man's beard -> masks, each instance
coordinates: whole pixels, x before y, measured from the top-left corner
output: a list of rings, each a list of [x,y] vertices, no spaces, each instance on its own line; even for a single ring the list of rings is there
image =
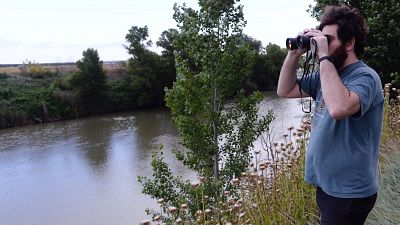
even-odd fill
[[[337,70],[342,69],[342,67],[344,63],[348,56],[348,54],[346,50],[346,44],[342,43],[341,46],[332,53],[331,56],[335,63],[335,66]]]

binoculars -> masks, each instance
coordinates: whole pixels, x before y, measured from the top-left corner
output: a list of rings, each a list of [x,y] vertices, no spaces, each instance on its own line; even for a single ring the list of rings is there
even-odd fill
[[[309,49],[310,47],[310,39],[312,39],[308,36],[302,35],[300,35],[296,37],[298,38],[287,38],[286,41],[286,45],[287,49],[291,50],[298,49],[304,49],[302,48]]]
[[[315,45],[315,43],[311,43],[311,37],[303,35],[300,35],[295,38],[287,38],[286,41],[286,45],[287,49],[291,50],[298,49],[305,49],[309,50],[312,46],[313,45]],[[328,45],[330,42],[330,37],[325,35],[326,39],[327,37]]]

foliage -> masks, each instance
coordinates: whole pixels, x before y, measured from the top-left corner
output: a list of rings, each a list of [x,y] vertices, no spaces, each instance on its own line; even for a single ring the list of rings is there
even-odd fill
[[[128,60],[128,72],[131,77],[130,85],[134,91],[133,96],[135,100],[134,101],[137,106],[143,106],[160,105],[163,103],[164,93],[163,89],[166,87],[171,87],[172,83],[175,78],[175,74],[174,63],[171,62],[171,56],[167,54],[162,57],[146,48],[151,47],[152,42],[147,40],[148,36],[148,30],[147,26],[143,27],[132,26],[129,32],[126,36],[126,41],[130,44],[126,48],[133,57]],[[163,47],[169,47],[171,46],[165,45]],[[164,50],[168,52],[168,49]]]
[[[106,84],[107,79],[104,71],[102,65],[102,61],[100,61],[97,50],[91,49],[93,48],[89,48],[85,51],[83,51],[83,58],[76,62],[79,71],[73,74],[70,79],[70,83],[77,95],[80,100],[80,110],[83,115],[90,115],[97,114],[100,110],[100,106],[103,102],[105,100]]]
[[[56,98],[54,94],[57,91],[51,86],[40,86],[42,87],[26,88],[18,91],[10,89],[9,97],[0,99],[0,113],[1,117],[0,128],[26,124],[37,122],[43,122],[55,120],[61,118],[66,118],[70,116],[71,109],[69,104]]]
[[[251,80],[257,85],[257,90],[273,90],[277,86],[280,70],[287,53],[287,50],[282,48],[275,44],[269,43],[265,48],[265,52],[257,55],[256,60],[253,66],[253,71],[251,76]]]
[[[382,83],[386,83],[390,82],[400,88],[400,73],[398,65],[400,64],[400,2],[397,0],[389,0],[383,1],[365,0],[361,1],[357,0],[316,0],[316,4],[313,8],[311,5],[309,10],[314,17],[318,18],[324,6],[330,4],[336,4],[343,3],[358,8],[366,20],[369,27],[369,32],[367,35],[367,44],[364,58],[371,67],[375,69],[382,78]]]
[[[172,88],[167,90],[166,97],[167,106],[171,109],[174,121],[180,133],[181,141],[186,150],[177,151],[177,157],[189,168],[195,171],[204,181],[202,194],[207,197],[207,205],[214,206],[224,197],[223,193],[224,189],[233,195],[237,192],[229,181],[235,177],[239,177],[241,172],[245,171],[251,158],[250,150],[255,140],[268,126],[272,118],[270,113],[260,118],[258,114],[257,105],[263,97],[260,93],[248,94],[241,89],[243,81],[250,75],[255,53],[242,38],[242,29],[245,24],[243,17],[243,6],[235,5],[236,1],[207,1],[199,0],[200,8],[199,12],[189,7],[174,5],[174,18],[177,22],[180,31],[174,42],[177,70],[177,79]],[[200,208],[198,201],[191,201],[190,195],[179,195],[189,192],[181,189],[187,187],[182,185],[156,197],[163,198],[167,205],[172,205],[173,201],[169,196],[184,196],[193,216],[193,209]],[[158,182],[156,178],[147,182],[153,182],[155,187]],[[201,205],[206,204],[202,200]],[[164,222],[168,219],[164,217]],[[159,171],[156,167],[155,172]]]

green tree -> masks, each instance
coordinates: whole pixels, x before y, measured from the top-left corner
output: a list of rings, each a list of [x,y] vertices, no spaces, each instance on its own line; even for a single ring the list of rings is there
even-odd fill
[[[258,115],[257,105],[262,99],[261,93],[257,93],[246,95],[241,88],[243,83],[251,73],[255,52],[243,39],[242,30],[245,24],[242,5],[237,5],[238,0],[226,1],[217,1],[199,0],[200,10],[195,10],[185,5],[179,6],[175,4],[174,9],[174,18],[178,25],[180,35],[176,42],[176,53],[177,79],[172,88],[166,91],[166,105],[171,109],[174,121],[180,133],[181,142],[186,150],[177,151],[178,158],[189,168],[197,172],[199,176],[204,177],[204,187],[203,194],[209,196],[207,204],[215,206],[223,196],[223,190],[234,190],[229,181],[235,177],[239,177],[241,172],[245,171],[251,159],[250,151],[254,142],[258,137],[268,126],[272,118],[270,113],[264,116]],[[144,188],[144,192],[156,198],[171,199],[171,196],[182,196],[165,204],[178,206],[179,199],[186,198],[185,203],[194,204],[202,204],[197,202],[190,190],[181,190],[188,186],[177,180],[173,188],[169,187],[169,192],[161,192],[157,187],[160,179],[147,179],[141,178]],[[171,173],[166,169],[162,169],[163,177],[170,177]],[[159,171],[158,167],[153,163],[153,171]],[[154,158],[153,162],[159,162],[161,158]]]
[[[369,27],[369,32],[367,35],[367,44],[364,57],[368,64],[376,70],[381,77],[383,83],[387,83],[391,81],[396,85],[400,87],[400,72],[399,68],[400,60],[400,4],[399,0],[387,0],[383,1],[365,0],[316,0],[316,6],[310,6],[309,12],[311,12],[312,16],[318,19],[322,11],[323,7],[329,4],[346,4],[352,7],[358,8],[366,20]]]
[[[148,48],[152,45],[151,41],[147,40],[149,34],[147,26],[143,27],[132,26],[129,32],[126,36],[126,41],[130,44],[125,47],[132,56],[128,61],[128,72],[131,77],[130,84],[134,91],[133,95],[136,106],[147,106],[160,105],[163,103],[164,95],[164,87],[171,87],[175,76],[173,67],[172,69],[173,64],[170,56],[162,57],[156,53],[149,50]]]
[[[100,60],[97,50],[89,48],[85,51],[83,51],[83,58],[76,62],[77,67],[78,71],[71,76],[70,81],[71,85],[79,98],[80,106],[79,110],[82,114],[87,115],[87,114],[92,115],[99,113],[101,108],[100,105],[105,101],[106,97],[106,83],[107,79]]]
[[[252,68],[252,74],[250,78],[250,83],[255,89],[263,91],[273,90],[276,88],[279,76],[280,70],[287,53],[287,50],[279,47],[278,45],[269,43],[264,49],[261,45],[262,50],[258,51],[255,62]],[[252,45],[254,47],[254,40]]]
[[[285,58],[287,54],[287,50],[282,48],[279,46],[275,44],[270,43],[266,46],[265,51],[265,66],[264,64],[265,73],[267,77],[268,83],[270,90],[276,87],[278,82],[281,67]]]

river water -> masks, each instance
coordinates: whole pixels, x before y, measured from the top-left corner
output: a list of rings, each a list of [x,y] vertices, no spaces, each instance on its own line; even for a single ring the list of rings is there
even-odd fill
[[[157,208],[155,200],[141,194],[141,187],[137,180],[137,176],[151,176],[151,151],[160,144],[164,144],[164,156],[173,171],[187,178],[193,178],[194,174],[183,167],[174,157],[170,150],[178,146],[178,133],[171,121],[171,117],[167,109],[152,109],[65,121],[0,130],[0,225],[7,225],[129,225],[136,224],[145,219],[151,219],[143,212],[146,207]],[[298,126],[303,114],[297,100],[279,98],[272,93],[266,93],[265,98],[260,105],[260,114],[265,113],[271,109],[276,117],[272,125],[277,139],[290,126]]]

